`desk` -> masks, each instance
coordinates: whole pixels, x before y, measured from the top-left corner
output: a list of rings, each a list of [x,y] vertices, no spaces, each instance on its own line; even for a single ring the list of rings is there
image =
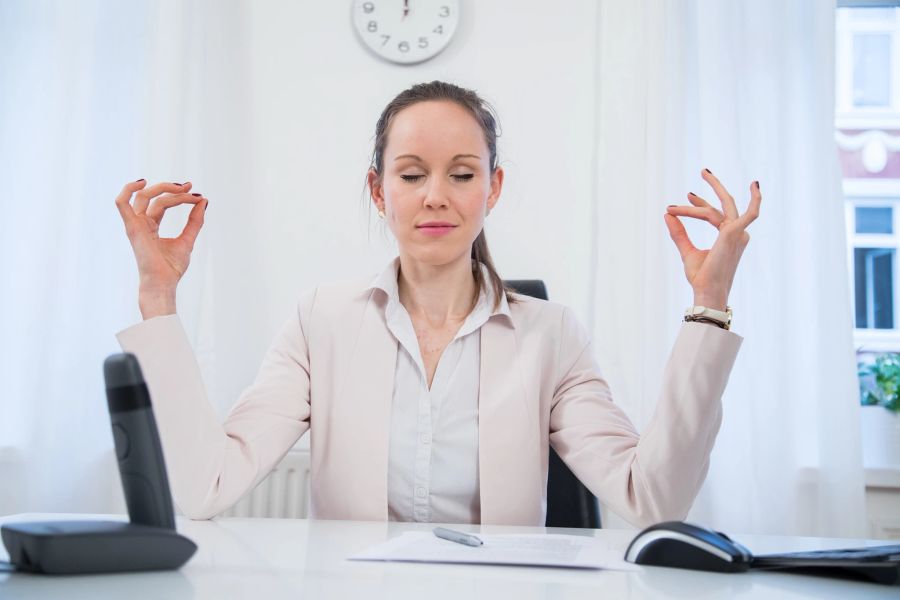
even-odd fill
[[[432,524],[225,518],[209,521],[194,521],[178,517],[178,530],[198,544],[197,554],[179,571],[103,575],[47,576],[0,572],[0,598],[20,599],[62,597],[69,600],[106,598],[153,599],[206,598],[289,598],[466,600],[483,599],[497,600],[633,598],[687,598],[694,600],[713,598],[898,598],[896,587],[798,575],[760,572],[731,574],[711,573],[644,566],[641,572],[592,571],[569,569],[368,562],[346,561],[345,557],[408,530],[431,530]],[[761,553],[884,544],[884,541],[735,535],[755,553]],[[464,531],[491,533],[566,533],[596,536],[625,549],[636,532],[632,530],[588,530],[498,526],[453,526]],[[33,514],[0,517],[0,522],[90,518],[126,520],[120,515]],[[5,561],[8,557],[0,544],[0,554]]]

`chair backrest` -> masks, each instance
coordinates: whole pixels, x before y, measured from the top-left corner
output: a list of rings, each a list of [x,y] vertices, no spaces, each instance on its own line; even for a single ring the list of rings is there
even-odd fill
[[[596,498],[565,464],[551,446],[549,452],[547,496],[547,511],[545,526],[551,527],[601,528],[599,506]],[[548,301],[546,286],[542,280],[506,280],[505,284],[522,294]]]

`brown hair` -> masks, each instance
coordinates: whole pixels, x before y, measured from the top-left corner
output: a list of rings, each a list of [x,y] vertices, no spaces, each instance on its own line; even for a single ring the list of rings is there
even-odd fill
[[[489,168],[492,175],[498,167],[497,152],[497,123],[496,112],[490,104],[479,97],[475,91],[463,88],[450,83],[435,80],[429,83],[416,84],[396,96],[384,109],[376,125],[374,150],[370,167],[376,171],[379,181],[383,175],[383,166],[384,152],[387,145],[387,131],[395,115],[404,109],[416,103],[426,101],[452,101],[467,110],[475,119],[482,129],[489,152]],[[486,266],[494,294],[494,311],[499,307],[501,294],[505,294],[509,304],[515,303],[514,290],[506,286],[496,270],[489,251],[483,228],[472,245],[471,258],[475,260],[472,271],[478,291],[485,290],[487,283],[478,264],[482,263]],[[477,300],[477,295],[473,301],[473,307]]]

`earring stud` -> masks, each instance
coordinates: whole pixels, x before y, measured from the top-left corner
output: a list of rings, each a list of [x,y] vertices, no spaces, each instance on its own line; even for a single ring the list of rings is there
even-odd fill
[[[385,218],[385,213],[383,210],[379,210],[378,212],[378,216],[383,219]]]

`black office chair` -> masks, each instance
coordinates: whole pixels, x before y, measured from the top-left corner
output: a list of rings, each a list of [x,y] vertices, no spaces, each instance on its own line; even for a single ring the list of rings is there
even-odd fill
[[[550,448],[547,493],[547,511],[545,527],[601,528],[598,500],[577,477],[576,477],[551,446]],[[549,299],[543,280],[506,280],[505,284],[521,294],[545,300]]]

